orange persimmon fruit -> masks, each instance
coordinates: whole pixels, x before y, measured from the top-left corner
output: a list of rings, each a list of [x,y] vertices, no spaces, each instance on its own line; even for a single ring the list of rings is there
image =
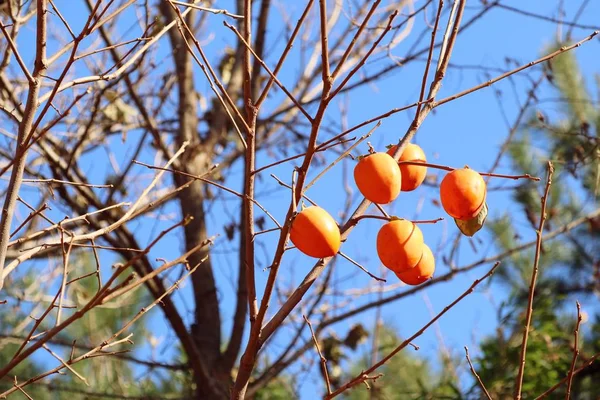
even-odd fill
[[[422,256],[424,243],[422,232],[419,227],[410,221],[399,219],[388,222],[378,232],[376,243],[377,251],[379,258],[384,265],[391,270],[397,273],[403,272],[416,266]]]
[[[380,204],[387,204],[393,201],[399,194],[401,190],[401,184],[402,178],[400,168],[393,158],[389,154],[382,152],[378,152],[366,156],[360,159],[354,170],[354,176],[357,187],[363,196],[372,202]]]
[[[413,191],[422,184],[425,179],[427,172],[427,167],[409,164],[400,164],[401,174],[402,178],[401,185],[401,190],[406,192]],[[427,162],[426,157],[421,147],[415,144],[410,143],[405,147],[398,161]],[[387,152],[392,157],[398,145],[393,145]]]
[[[443,208],[448,214],[454,218],[462,220],[470,219],[476,216],[484,205],[486,196],[486,183],[480,174],[466,167],[465,168],[453,170],[444,177],[440,186],[440,197]]]
[[[396,273],[396,276],[403,282],[409,285],[418,285],[423,283],[433,276],[435,269],[435,259],[431,250],[427,245],[423,245],[423,253],[421,258],[415,267],[400,273]]]
[[[290,239],[295,246],[303,253],[309,256],[317,258],[324,258],[336,255],[340,247],[341,241],[339,228],[332,216],[323,209],[317,206],[311,206],[306,208],[296,215],[291,225],[290,235]]]

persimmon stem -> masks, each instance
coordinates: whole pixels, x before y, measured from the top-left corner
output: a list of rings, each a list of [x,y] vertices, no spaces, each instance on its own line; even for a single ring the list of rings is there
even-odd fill
[[[517,180],[520,179],[527,179],[535,181],[540,181],[540,177],[535,177],[528,174],[520,175],[509,175],[490,173],[475,171],[479,173],[480,175],[485,176],[501,178]],[[460,168],[453,168],[453,167],[436,164],[428,163],[420,161],[399,161],[398,164],[401,165],[413,165],[426,167],[444,170],[449,171],[453,171]]]
[[[383,282],[387,282],[387,280],[383,278],[381,278],[375,275],[370,272],[364,267],[359,263],[354,260],[347,255],[343,253],[340,251],[338,254],[353,264],[358,267],[372,278],[378,281]]]
[[[353,218],[350,223],[352,225],[356,225],[360,220],[365,219],[377,219],[386,221],[390,221],[398,219],[403,219],[396,216],[392,216],[372,215],[363,215]],[[434,224],[445,219],[441,217],[436,219],[426,220],[409,220],[415,224]]]

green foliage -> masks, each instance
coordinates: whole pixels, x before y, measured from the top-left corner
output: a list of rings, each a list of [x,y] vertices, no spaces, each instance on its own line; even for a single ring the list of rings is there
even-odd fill
[[[394,356],[391,360],[377,371],[384,375],[375,381],[369,381],[370,390],[364,385],[356,386],[347,392],[346,398],[353,400],[369,399],[373,400],[382,399],[390,400],[397,399],[447,399],[460,398],[460,391],[455,384],[456,380],[452,373],[446,369],[439,375],[433,372],[431,366],[424,360],[411,354],[411,349],[407,348]],[[401,341],[393,329],[384,325],[379,328],[378,353],[384,355],[393,350]],[[371,354],[365,354],[355,363],[351,367],[347,379],[357,375],[371,364]]]
[[[598,184],[600,165],[598,133],[600,135],[600,111],[591,101],[574,54],[569,52],[555,58],[550,64],[547,74],[565,106],[560,120],[554,121],[538,112],[517,133],[508,153],[515,171],[545,176],[546,162],[550,159],[556,168],[546,210],[547,218],[544,233],[561,227],[597,208]],[[533,307],[534,312],[528,343],[523,387],[524,399],[531,398],[543,392],[567,375],[573,355],[571,349],[575,322],[573,316],[575,297],[581,301],[589,297],[597,287],[598,254],[600,254],[600,228],[593,223],[583,224],[552,240],[543,243]],[[499,324],[496,334],[485,339],[481,345],[481,356],[477,361],[477,371],[494,399],[513,398],[521,350],[525,314],[533,265],[534,249],[512,253],[505,261],[493,279],[509,289],[508,297],[499,310]],[[515,217],[506,215],[489,223],[487,227],[494,237],[496,245],[501,252],[508,251],[533,238],[529,233],[538,227],[541,208],[542,184],[528,181],[520,184],[513,196],[531,227],[515,223]],[[593,367],[578,375],[573,382],[573,398],[599,398],[599,389],[591,383],[600,378],[600,368]],[[600,326],[597,320],[588,331],[585,324],[581,327],[580,360],[597,353],[600,347]],[[567,389],[565,385],[553,393],[553,398],[563,398]],[[470,392],[478,396],[483,395],[475,384]],[[569,314],[563,314],[568,305]]]
[[[276,379],[271,382],[265,387],[257,392],[253,399],[257,400],[288,400],[292,399],[296,397],[294,392],[290,381],[291,380],[286,377]]]
[[[36,365],[34,360],[30,358],[20,364],[7,375],[4,379],[0,380],[0,393],[1,393],[13,387],[14,383],[14,376],[18,376],[18,382],[21,383],[43,372],[40,366]],[[4,341],[0,343],[0,365],[6,365],[16,352],[19,346],[16,341]],[[28,395],[37,400],[50,400],[51,398],[47,391],[43,387],[37,386],[26,387],[26,391]],[[20,392],[16,392],[10,396],[10,399],[21,400],[27,400],[26,396]]]
[[[572,335],[569,331],[573,326],[564,323],[564,318],[557,317],[554,307],[555,300],[549,295],[544,296],[540,295],[533,315],[532,328],[529,335],[527,351],[527,366],[524,377],[523,393],[530,394],[539,394],[559,381],[568,371],[572,356],[569,350],[569,344],[572,340]],[[482,342],[481,347],[482,357],[477,368],[479,375],[494,399],[512,398],[514,391],[514,385],[520,358],[523,329],[521,322],[525,313],[511,314],[498,330],[497,335]]]
[[[90,357],[75,364],[72,368],[87,380],[88,386],[72,373],[67,371],[62,375],[54,375],[44,380],[49,390],[39,385],[30,385],[25,390],[35,399],[62,399],[67,397],[71,400],[102,398],[99,394],[133,396],[147,396],[147,398],[160,398],[179,397],[191,387],[189,374],[179,371],[152,370],[147,367],[139,367],[113,356]],[[151,302],[147,293],[142,289],[132,292],[117,303],[108,303],[98,307],[75,322],[48,344],[50,349],[64,359],[69,359],[71,348],[70,344],[76,340],[77,346],[72,357],[78,357],[110,337],[119,330],[138,313],[140,309]],[[80,307],[87,302],[98,289],[98,282],[95,274],[73,282],[68,286],[68,294],[65,298],[65,305]],[[58,365],[58,361],[47,354],[42,354],[47,362],[40,363],[40,358],[29,358],[8,374],[11,378],[16,375],[20,382],[44,372]],[[121,339],[130,334],[132,342],[110,347],[109,352],[126,353],[135,348],[134,344],[151,342],[151,332],[145,329],[143,317],[117,339]],[[15,327],[27,319],[26,308],[20,307],[9,309],[4,306],[0,311],[0,324],[3,333],[13,332]],[[90,253],[72,253],[70,266],[82,276],[95,270],[95,263]],[[7,363],[15,353],[20,339],[0,340],[0,365]],[[35,282],[34,275],[27,275],[12,287],[16,293]],[[51,312],[35,332],[41,332],[52,327],[56,320],[56,312]],[[13,382],[1,381],[0,386],[0,393],[12,387]],[[49,304],[41,302],[40,309],[33,314],[40,315]],[[65,308],[63,312],[63,320],[73,312],[73,308]],[[31,322],[19,335],[24,336],[32,326]],[[178,364],[184,363],[180,351]],[[21,394],[15,394],[15,399],[20,398]]]

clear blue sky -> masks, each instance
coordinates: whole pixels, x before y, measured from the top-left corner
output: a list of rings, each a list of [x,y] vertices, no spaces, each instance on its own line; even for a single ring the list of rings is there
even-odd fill
[[[489,169],[508,131],[493,90],[502,90],[502,104],[508,119],[512,122],[518,111],[517,99],[522,102],[531,82],[518,75],[513,78],[514,88],[508,80],[443,106],[428,117],[415,139],[431,162],[458,167],[466,165],[480,171]],[[451,62],[462,66],[482,66],[507,69],[506,56],[524,64],[537,58],[556,35],[556,24],[529,18],[497,8],[459,37]],[[443,331],[443,342],[452,355],[462,357],[463,345],[468,345],[474,358],[478,355],[477,343],[496,327],[494,306],[506,296],[498,286],[480,289],[459,304],[415,342],[421,348],[417,355],[430,359],[435,365],[440,343],[435,330]],[[412,62],[384,79],[351,93],[349,97],[348,122],[350,126],[395,107],[399,107],[417,101],[424,62]],[[382,308],[382,319],[396,327],[402,337],[410,336],[431,318],[423,296],[427,295],[436,314],[490,268],[485,266]],[[235,301],[234,286],[237,267],[236,255],[227,251],[237,248],[237,241],[227,242],[222,226],[238,216],[239,203],[236,198],[225,194],[226,201],[214,204],[209,213],[209,234],[221,234],[214,247],[213,261],[221,302],[224,341],[230,331],[230,323]],[[426,219],[448,216],[431,201],[439,197],[436,189],[423,187],[413,193],[402,193],[387,211],[401,217]],[[375,252],[375,236],[382,221],[362,221],[341,249],[373,272],[378,274],[380,267]],[[263,173],[257,189],[258,199],[281,222],[289,204],[289,192],[280,188],[269,176],[269,172],[289,182],[295,161]],[[343,165],[339,164],[308,192],[310,197],[336,217],[344,205]],[[411,110],[386,119],[370,140],[376,150],[383,150],[386,144],[397,142],[407,129],[414,114]],[[477,69],[450,69],[438,97],[444,97],[490,79]],[[232,43],[232,33],[221,25],[222,16],[209,16],[211,27],[200,39],[209,55],[220,55],[225,44]],[[299,282],[315,262],[293,250],[285,254],[279,277],[282,282]],[[339,259],[335,277],[337,290],[365,287],[373,281],[347,261]],[[426,243],[434,250],[443,244],[443,254],[448,252],[447,242],[458,232],[452,220],[447,218],[442,223],[422,226]],[[465,265],[486,255],[495,254],[492,236],[481,231],[475,238],[477,252],[463,239],[458,265]],[[262,293],[277,234],[262,236],[256,252],[258,294]],[[153,249],[149,259],[159,257],[173,259],[184,249],[180,233],[168,237]],[[598,39],[575,51],[588,79],[597,71]],[[490,218],[517,211],[505,192],[492,192],[488,198]],[[537,0],[529,2],[507,1],[503,3],[546,15],[557,16],[557,1]],[[322,393],[322,383],[316,363],[302,387],[302,397],[307,398]],[[144,244],[149,236],[158,233],[151,218],[130,225]],[[370,329],[374,322],[374,312],[362,314],[354,320],[330,327],[342,337],[347,332],[349,323],[360,321]],[[600,2],[590,2],[580,23],[599,24]],[[156,336],[170,335],[161,314],[157,309],[151,317]],[[67,6],[73,0],[60,0],[55,2],[70,22],[82,9]],[[241,188],[241,165],[237,164],[229,174],[226,182],[236,190]],[[175,297],[185,311],[184,302],[193,305],[188,284]],[[268,29],[276,35],[281,27],[281,19],[275,6]],[[287,64],[293,70],[281,76],[284,81],[298,73],[298,58],[292,55]],[[285,6],[294,21],[304,2],[290,2]],[[197,67],[197,88],[207,95],[211,90]],[[107,155],[97,152],[101,159],[89,160],[88,168],[104,168]],[[268,64],[273,65],[283,45],[272,40],[267,47],[275,46]],[[117,155],[129,154],[138,137],[132,135]],[[566,1],[566,19],[572,18],[580,2]],[[480,10],[480,2],[472,1],[468,4],[465,20]],[[413,42],[409,40],[392,51],[395,56],[402,57]],[[578,40],[592,32],[575,28],[572,39]],[[449,270],[438,256],[436,276]],[[418,16],[413,32],[419,33],[424,25],[423,16]],[[260,166],[273,161],[262,152],[256,163]],[[510,165],[504,160],[496,172],[510,173]],[[333,110],[328,120],[339,126],[339,114]],[[374,299],[374,295],[358,299],[352,304],[356,306]],[[354,191],[354,207],[360,202],[351,179],[350,185]],[[282,335],[272,348],[286,343],[286,335]],[[348,159],[346,166],[350,178],[354,163]],[[559,106],[545,107],[546,112],[560,112]],[[310,177],[314,177],[324,166],[311,169]],[[147,152],[143,161],[154,162],[153,155]],[[540,98],[553,97],[550,91],[542,91]],[[139,27],[135,27],[128,36],[139,36]],[[277,299],[273,298],[270,310],[277,310]],[[366,133],[370,126],[356,132],[356,137]],[[140,168],[136,172],[147,177],[148,171]],[[115,137],[110,140],[116,147],[121,138]],[[172,204],[162,212],[176,212]],[[218,2],[219,7],[228,7],[231,2]],[[161,45],[158,55],[164,54],[166,46]],[[388,276],[388,283],[395,283],[397,278]],[[346,299],[338,297],[328,300],[341,302]],[[103,257],[108,264],[111,256],[104,253]],[[329,163],[336,157],[332,154],[326,158]],[[125,32],[130,26],[123,25],[120,31]],[[361,145],[360,152],[366,152],[366,145]],[[336,111],[338,105],[335,101],[331,108]],[[491,186],[502,182],[492,179]],[[192,314],[184,317],[191,323]],[[277,106],[271,101],[266,108]],[[417,8],[424,1],[416,1]]]

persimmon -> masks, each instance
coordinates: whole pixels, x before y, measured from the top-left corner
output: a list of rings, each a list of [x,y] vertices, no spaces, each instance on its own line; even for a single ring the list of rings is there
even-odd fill
[[[423,239],[423,235],[419,227],[410,221],[406,220],[393,220],[383,225],[378,233],[376,242],[378,255],[382,263],[391,270],[397,273],[403,272],[416,266],[422,256],[424,243]]]
[[[295,216],[291,226],[290,235],[290,239],[295,246],[303,253],[309,256],[317,258],[324,258],[336,255],[340,247],[341,241],[339,228],[335,221],[327,211],[317,206],[309,206]]]
[[[427,167],[409,164],[400,164],[401,176],[402,176],[401,187],[401,191],[409,192],[414,190],[422,184],[425,179],[427,172]],[[410,143],[405,147],[398,161],[427,162],[426,157],[421,147],[415,144]],[[398,145],[395,145],[389,149],[387,153],[392,157]]]
[[[486,185],[481,175],[475,171],[467,167],[454,170],[446,175],[443,179],[440,186],[440,197],[443,208],[448,214],[454,218],[463,220],[470,219],[476,216],[484,205],[486,196]]]
[[[435,259],[431,250],[427,245],[423,245],[423,253],[421,258],[415,267],[400,273],[396,273],[396,276],[403,282],[409,285],[418,285],[423,283],[433,276],[435,269]]]
[[[354,170],[354,176],[357,187],[363,196],[372,202],[380,204],[387,204],[393,201],[399,194],[401,190],[401,182],[402,178],[400,168],[393,158],[389,154],[382,152],[378,152],[366,156],[360,159]]]

